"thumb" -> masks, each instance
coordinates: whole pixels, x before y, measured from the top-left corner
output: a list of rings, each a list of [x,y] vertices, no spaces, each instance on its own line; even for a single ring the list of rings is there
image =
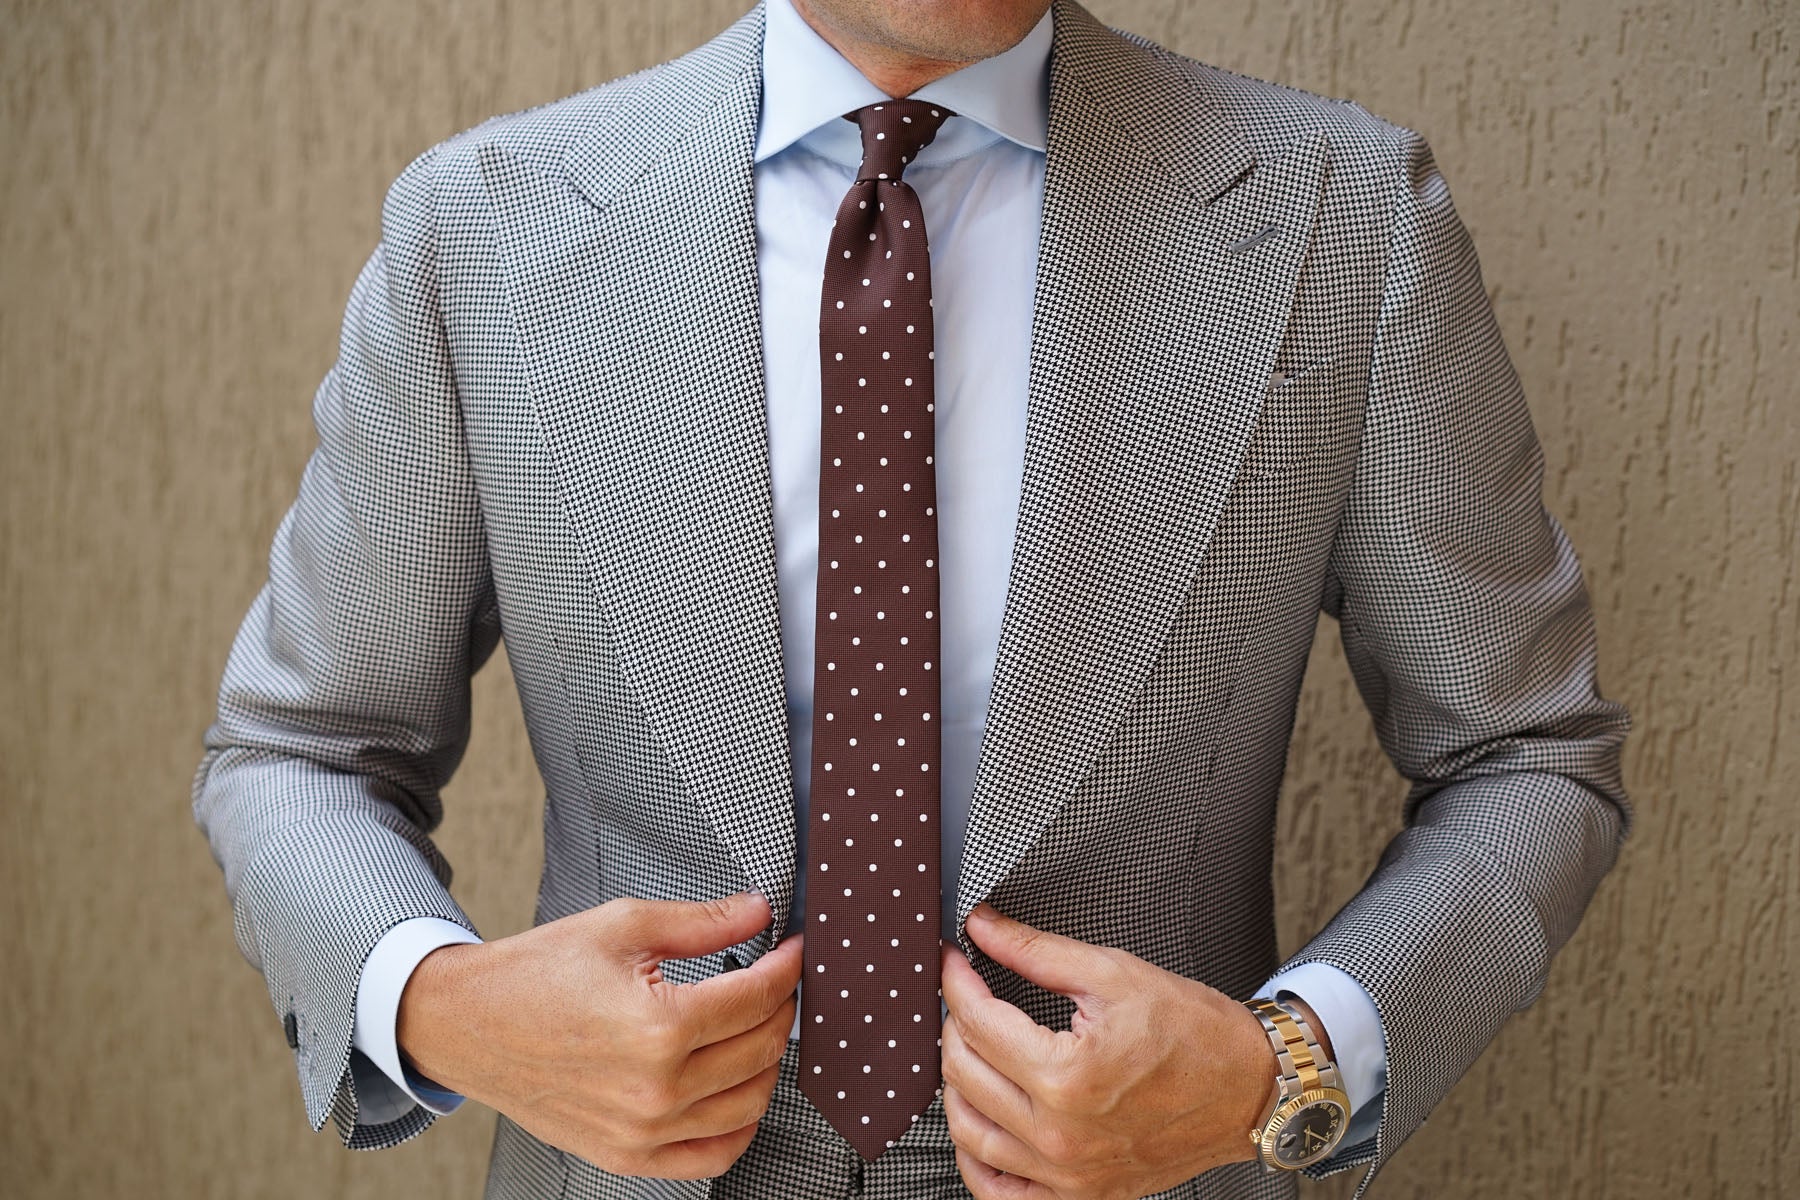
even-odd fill
[[[749,890],[718,898],[699,902],[626,898],[613,901],[606,907],[619,907],[611,940],[614,949],[623,956],[648,961],[694,957],[718,951],[749,939],[769,924],[773,917],[767,900],[760,892]]]
[[[1046,989],[1074,999],[1097,998],[1111,972],[1110,950],[1034,927],[1006,916],[984,902],[972,911],[966,925],[970,937],[983,952],[1003,966]]]

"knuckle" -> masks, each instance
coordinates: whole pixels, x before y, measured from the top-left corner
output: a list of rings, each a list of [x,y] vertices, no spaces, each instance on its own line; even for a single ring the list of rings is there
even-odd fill
[[[1038,1152],[1048,1162],[1060,1168],[1066,1168],[1075,1164],[1080,1155],[1079,1139],[1071,1137],[1065,1128],[1059,1125],[1050,1127],[1040,1132],[1038,1142]]]
[[[776,1036],[771,1037],[763,1059],[764,1070],[777,1068],[788,1050],[789,1040],[785,1030],[781,1030]]]
[[[649,1139],[652,1123],[675,1116],[682,1104],[674,1080],[660,1074],[640,1080],[631,1095],[632,1110],[625,1118],[626,1127],[632,1131],[632,1141],[640,1143]]]
[[[659,1014],[642,1025],[640,1033],[640,1045],[647,1056],[654,1062],[663,1063],[685,1057],[687,1050],[687,1034],[684,1026],[670,1014]]]
[[[629,927],[637,925],[644,917],[648,905],[642,899],[631,896],[623,896],[612,899],[601,905],[597,912],[606,916],[609,921],[617,925]]]
[[[729,920],[733,913],[734,904],[731,898],[728,896],[704,899],[693,903],[696,915],[710,921],[723,923]]]
[[[1080,1098],[1080,1085],[1071,1072],[1064,1070],[1048,1073],[1041,1083],[1041,1098],[1050,1108],[1060,1111],[1066,1111],[1077,1106]]]
[[[1127,952],[1111,947],[1100,947],[1101,951],[1092,967],[1102,985],[1117,985],[1125,982],[1131,966]]]

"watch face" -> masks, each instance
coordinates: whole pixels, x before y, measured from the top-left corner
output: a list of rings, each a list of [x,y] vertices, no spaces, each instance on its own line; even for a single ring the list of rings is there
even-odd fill
[[[1347,1122],[1347,1110],[1333,1099],[1311,1099],[1293,1112],[1275,1135],[1269,1151],[1280,1166],[1291,1169],[1305,1167],[1328,1155],[1341,1139]]]

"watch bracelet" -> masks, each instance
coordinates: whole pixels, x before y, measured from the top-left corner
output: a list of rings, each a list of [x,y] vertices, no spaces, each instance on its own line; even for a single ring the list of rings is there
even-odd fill
[[[1262,1023],[1277,1060],[1278,1072],[1277,1083],[1278,1093],[1276,1104],[1305,1090],[1305,1067],[1296,1060],[1289,1044],[1271,1018],[1257,1008],[1257,1000],[1252,1000],[1246,1004]],[[1265,1002],[1277,1008],[1295,1023],[1301,1033],[1308,1051],[1320,1048],[1311,1065],[1320,1085],[1341,1091],[1340,1076],[1334,1061],[1324,1059],[1318,1038],[1306,1020],[1296,1010],[1270,997]]]

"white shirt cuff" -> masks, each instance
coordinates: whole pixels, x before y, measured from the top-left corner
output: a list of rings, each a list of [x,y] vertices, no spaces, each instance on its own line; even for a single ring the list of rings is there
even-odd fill
[[[1342,1088],[1351,1106],[1351,1120],[1341,1145],[1350,1147],[1373,1136],[1379,1123],[1387,1070],[1384,1033],[1374,1000],[1352,976],[1330,964],[1312,960],[1277,973],[1255,995],[1276,998],[1278,992],[1297,995],[1313,1009],[1328,1033]]]
[[[403,1064],[397,1044],[396,1027],[398,1006],[403,990],[420,961],[431,952],[446,945],[482,942],[481,938],[455,922],[436,917],[415,917],[396,924],[381,937],[366,959],[359,978],[354,1015],[353,1045],[375,1064],[388,1079],[416,1103],[441,1116],[454,1111],[463,1101],[463,1096],[438,1087]],[[363,1106],[359,1102],[359,1123],[363,1123]]]

